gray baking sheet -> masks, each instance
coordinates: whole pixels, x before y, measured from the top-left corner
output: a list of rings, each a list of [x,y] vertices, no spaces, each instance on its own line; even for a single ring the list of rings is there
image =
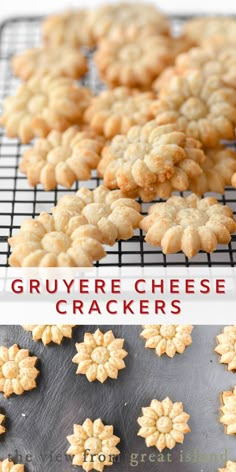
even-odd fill
[[[0,394],[0,408],[7,416],[7,433],[0,438],[0,460],[9,454],[25,464],[27,472],[66,472],[83,470],[78,467],[72,467],[70,460],[65,455],[68,445],[66,436],[72,434],[73,423],[81,423],[88,417],[92,419],[100,418],[107,424],[113,424],[117,435],[121,438],[120,448],[121,454],[119,461],[110,468],[104,469],[116,472],[136,471],[181,472],[213,472],[224,465],[226,459],[236,460],[236,437],[225,435],[223,426],[218,423],[219,394],[224,390],[231,390],[235,383],[236,377],[219,364],[218,357],[214,352],[216,335],[221,331],[222,327],[197,326],[193,331],[193,344],[181,355],[176,355],[173,360],[164,356],[158,359],[153,350],[144,349],[144,340],[140,338],[141,326],[98,326],[104,331],[112,328],[116,336],[125,338],[125,348],[129,353],[126,359],[126,369],[120,372],[118,380],[109,380],[103,384],[96,382],[90,384],[84,375],[75,375],[76,365],[70,361],[75,353],[75,342],[81,342],[85,331],[94,332],[97,326],[75,327],[72,340],[65,340],[61,346],[51,345],[45,348],[41,342],[33,342],[30,333],[25,332],[21,326],[0,326],[0,344],[9,346],[15,343],[27,348],[39,358],[40,375],[38,379],[38,388],[21,396],[12,396],[7,400]],[[146,448],[143,438],[137,437],[138,426],[137,421],[142,406],[148,406],[153,398],[164,399],[167,395],[174,401],[182,401],[185,409],[191,416],[189,423],[192,432],[185,436],[184,445],[177,445],[173,451],[160,454],[155,448]]]

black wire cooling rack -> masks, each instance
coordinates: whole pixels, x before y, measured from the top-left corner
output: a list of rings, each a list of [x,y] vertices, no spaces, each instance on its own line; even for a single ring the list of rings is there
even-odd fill
[[[77,182],[69,191],[59,186],[55,191],[45,192],[40,185],[33,189],[29,187],[25,176],[20,173],[18,166],[21,155],[28,146],[24,146],[16,139],[8,139],[2,129],[0,135],[0,267],[7,267],[10,251],[9,246],[7,242],[8,238],[18,230],[22,221],[27,218],[35,217],[42,211],[50,211],[51,207],[55,205],[59,198],[66,193],[75,192],[79,187]],[[96,264],[102,266],[187,266],[224,266],[233,267],[236,263],[236,235],[228,246],[218,246],[217,250],[211,255],[201,252],[189,261],[182,253],[165,256],[160,250],[145,243],[142,232],[138,231],[130,241],[121,241],[111,248],[107,247],[107,257]],[[19,81],[12,74],[10,63],[12,57],[26,48],[40,45],[40,17],[29,17],[27,18],[13,18],[5,21],[0,27],[0,105],[6,96],[14,94]],[[92,53],[87,51],[86,53],[90,61],[90,72],[83,80],[83,84],[89,87],[95,92],[101,91],[102,85],[98,79],[92,59]],[[219,201],[230,206],[236,214],[236,190],[227,187],[223,196],[216,195]],[[102,182],[94,174],[91,179],[83,184],[92,190]],[[172,18],[173,29],[177,31],[183,20],[182,16]],[[148,205],[143,203],[143,212],[146,213]]]

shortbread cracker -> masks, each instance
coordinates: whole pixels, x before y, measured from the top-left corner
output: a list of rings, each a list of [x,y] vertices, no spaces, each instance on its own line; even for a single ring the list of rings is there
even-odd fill
[[[46,137],[50,131],[54,129],[62,132],[74,124],[81,123],[83,112],[90,102],[91,94],[88,89],[79,87],[72,79],[65,77],[57,77],[49,75],[42,77],[36,75],[31,77],[29,81],[20,85],[15,96],[5,98],[3,114],[0,120],[0,124],[5,127],[7,136],[10,137],[18,137],[23,144],[27,143],[37,136]]]
[[[134,234],[134,230],[138,228],[139,224],[143,217],[140,213],[141,207],[137,202],[130,198],[124,198],[122,192],[118,190],[112,191],[103,186],[99,186],[95,190],[91,191],[83,187],[74,195],[66,195],[60,199],[56,207],[52,209],[55,218],[60,218],[66,212],[70,212],[81,215],[85,224],[94,225],[100,233],[101,241],[104,244],[113,245],[116,241],[121,239],[126,240],[130,239]]]
[[[220,44],[232,43],[236,43],[236,21],[233,17],[219,16],[206,16],[192,19],[184,23],[183,32],[186,35],[194,42],[198,45],[199,44],[206,44],[207,46],[209,40],[213,40]]]
[[[219,420],[222,425],[223,423],[225,430],[225,434],[230,435],[236,435],[236,386],[235,386],[232,391],[224,391],[221,395],[221,404],[220,411],[221,415]]]
[[[73,457],[72,464],[75,466],[80,466],[85,471],[92,470],[96,470],[100,472],[103,472],[105,466],[112,466],[115,460],[115,457],[119,455],[120,451],[116,447],[120,441],[119,437],[114,435],[113,426],[104,424],[100,418],[93,421],[91,419],[87,418],[82,425],[76,424],[73,425],[73,434],[67,437],[67,439],[70,444],[67,454]]]
[[[142,220],[140,224],[141,228],[146,232],[145,240],[150,244],[154,246],[161,246],[162,250],[164,254],[170,254],[182,251],[188,258],[192,258],[201,250],[210,253],[214,251],[218,244],[228,244],[231,239],[231,235],[236,229],[236,223],[234,219],[232,210],[228,206],[219,204],[215,198],[209,197],[200,200],[194,193],[187,197],[173,196],[164,203],[159,203],[152,205],[149,209],[149,215]]]
[[[76,10],[71,10],[46,17],[42,25],[42,30],[43,38],[47,46],[55,48],[61,45],[66,45],[72,48],[77,48],[81,46],[93,46],[94,41],[93,41],[90,23],[90,12],[85,9],[74,9]]]
[[[25,470],[24,465],[22,464],[16,464],[14,463],[9,459],[8,458],[0,462],[0,472],[24,472]]]
[[[28,349],[20,349],[16,344],[8,348],[4,346],[0,346],[0,392],[2,392],[6,398],[13,394],[20,395],[29,390],[36,388],[36,379],[39,373],[39,371],[34,367],[37,361],[37,357],[30,355]]]
[[[201,47],[196,47],[191,49],[187,52],[178,55],[173,66],[166,68],[153,83],[152,87],[155,92],[162,92],[163,89],[166,89],[174,76],[178,75],[182,76],[187,75],[191,71],[199,70],[204,78],[209,77],[212,75],[218,75],[224,84],[231,87],[236,88],[236,56],[235,47],[229,45],[227,46],[205,48]]]
[[[113,245],[118,239],[128,239],[132,237],[142,218],[139,204],[131,199],[122,198],[122,193],[118,191],[112,192],[101,186],[92,191],[82,187],[75,195],[67,195],[61,198],[56,207],[52,208],[53,214],[43,213],[36,219],[25,220],[22,224],[19,232],[9,239],[9,243],[13,250],[9,260],[10,266],[34,267],[38,266],[49,267],[87,267],[92,266],[94,261],[102,258],[106,255],[102,243]]]
[[[94,261],[103,258],[106,254],[101,243],[101,235],[95,226],[86,224],[86,220],[81,215],[75,216],[71,212],[61,213],[55,217],[47,213],[41,213],[37,219],[25,220],[22,224],[19,232],[9,239],[9,243],[12,249],[12,253],[9,259],[10,266],[17,267],[91,267]],[[75,221],[76,223],[76,229],[72,228]]]
[[[154,99],[154,94],[151,92],[143,92],[143,93],[123,87],[119,87],[113,90],[108,90],[101,92],[98,96],[93,98],[90,105],[85,112],[84,119],[97,133],[102,134],[107,138],[111,138],[117,134],[126,134],[133,125],[146,123],[153,116],[150,112],[150,107]]]
[[[13,57],[12,62],[11,61],[14,74],[24,80],[29,80],[31,76],[37,72],[37,74],[42,76],[50,74],[61,76],[69,77],[73,79],[78,79],[86,73],[88,69],[87,61],[85,57],[78,49],[74,49],[64,45],[56,48],[49,48],[45,46],[36,48],[27,49],[20,54]]]
[[[188,346],[192,344],[192,339],[191,334],[193,329],[193,325],[144,325],[141,333],[141,337],[142,337],[146,340],[145,347],[151,349],[155,349],[156,354],[160,357],[165,354],[172,359],[177,353],[182,354]]]
[[[101,42],[95,55],[95,60],[102,80],[111,87],[123,85],[131,88],[136,87],[142,89],[150,89],[152,83],[168,66],[174,62],[176,55],[188,50],[191,46],[189,42],[183,37],[176,38],[166,37],[160,35],[156,35],[145,38],[140,37],[127,41],[123,37],[119,40],[114,40],[106,39]]]
[[[95,55],[95,62],[98,68],[102,80],[110,86],[114,87],[122,85],[122,86],[142,88],[150,88],[153,81],[166,67],[172,63],[174,59],[173,52],[173,43],[171,39],[163,36],[152,36],[145,38],[137,38],[128,42],[122,38],[120,40],[112,41],[109,39],[103,40],[99,46],[98,50]]]
[[[236,462],[228,461],[227,462],[224,468],[222,468],[218,469],[218,472],[236,472]]]
[[[127,40],[140,37],[140,36],[145,37],[154,34],[168,35],[170,31],[169,21],[154,5],[147,3],[138,3],[118,2],[113,4],[101,6],[98,9],[91,13],[91,21],[93,36],[97,42],[105,38],[114,39],[118,39],[123,38]]]
[[[167,191],[180,181],[188,164],[191,168],[194,175],[198,175],[201,170],[198,163],[202,162],[205,157],[199,142],[192,138],[188,138],[183,132],[178,131],[175,125],[168,125],[160,126],[153,120],[142,126],[132,127],[129,131],[126,136],[119,135],[113,138],[112,143],[103,149],[102,160],[99,162],[98,169],[99,174],[103,176],[105,185],[110,188],[119,188],[124,192],[135,192],[146,201],[152,200],[164,186],[164,193],[166,180],[173,178],[172,184],[169,184]],[[182,187],[186,183],[182,180],[179,184],[179,190],[186,190]],[[178,172],[177,166],[183,164],[183,171]]]
[[[20,163],[20,171],[27,175],[28,181],[31,187],[41,183],[45,190],[51,190],[55,188],[57,184],[70,188],[76,180],[87,180],[91,178],[91,171],[96,168],[100,160],[101,151],[105,140],[101,137],[97,136],[95,132],[88,130],[83,131],[79,126],[74,126],[69,128],[63,133],[54,130],[50,132],[47,138],[42,138],[36,141],[33,147],[26,150]]]
[[[236,325],[232,326],[228,326],[224,327],[223,332],[217,336],[217,345],[214,351],[220,355],[220,364],[226,364],[229,371],[236,372]]]
[[[219,143],[221,139],[229,140],[233,140],[235,136],[236,114],[236,94],[234,89],[225,85],[219,77],[214,75],[206,78],[198,71],[190,72],[183,77],[178,75],[174,76],[168,86],[161,91],[160,97],[151,107],[151,112],[156,115],[156,120],[158,124],[176,123],[180,130],[184,131],[189,135],[198,139],[207,147],[216,147]]]
[[[128,353],[123,349],[124,339],[116,338],[111,330],[103,333],[98,329],[95,333],[85,333],[83,342],[76,344],[77,354],[73,357],[72,362],[78,364],[76,374],[85,374],[89,382],[97,380],[103,384],[108,378],[117,379],[118,377],[119,370],[126,368],[124,360]]]
[[[175,67],[177,73],[183,74],[190,70],[198,70],[206,77],[213,75],[219,75],[224,83],[229,86],[236,88],[236,53],[235,48],[225,46],[221,48],[204,49],[200,47],[191,49],[190,51],[181,54],[176,58]]]
[[[182,402],[177,402],[173,403],[167,396],[162,402],[155,399],[151,401],[150,405],[148,407],[142,408],[142,416],[138,418],[138,423],[141,428],[139,430],[138,435],[145,439],[146,447],[156,447],[161,452],[166,448],[171,450],[175,447],[177,443],[183,444],[184,440],[184,435],[190,432],[190,429],[187,423],[190,417],[190,415],[184,412]]]
[[[188,188],[198,195],[200,196],[207,192],[211,192],[223,194],[226,186],[231,186],[231,182],[236,172],[236,152],[231,149],[223,147],[225,146],[220,146],[215,149],[209,149],[205,150],[206,160],[201,164],[202,172],[198,176],[194,176],[194,178],[190,178],[190,180]]]

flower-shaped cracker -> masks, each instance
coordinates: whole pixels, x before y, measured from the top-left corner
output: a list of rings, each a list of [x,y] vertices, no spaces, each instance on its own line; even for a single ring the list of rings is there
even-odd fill
[[[213,75],[205,78],[200,71],[190,71],[183,76],[175,75],[167,86],[163,89],[158,100],[153,102],[150,112],[156,115],[156,120],[158,124],[176,123],[179,129],[186,132],[189,135],[198,139],[208,147],[216,147],[221,139],[230,140],[234,139],[235,135],[236,115],[236,94],[234,89],[225,85],[219,76]]]
[[[223,194],[226,186],[231,186],[231,182],[234,177],[236,170],[236,153],[233,149],[225,148],[222,146],[217,147],[219,148],[205,150],[206,158],[201,165],[202,172],[198,176],[190,177],[188,188],[198,195],[202,195],[206,192],[215,192]]]
[[[190,417],[188,414],[183,411],[183,404],[180,402],[173,403],[168,397],[162,401],[152,400],[150,406],[143,408],[142,409],[143,416],[138,418],[138,423],[141,427],[137,435],[145,438],[145,442],[147,447],[155,446],[161,453],[164,448],[173,449],[177,443],[184,443],[184,434],[190,433],[190,429],[187,423]]]
[[[123,87],[119,87],[113,90],[108,90],[101,92],[98,96],[93,98],[90,105],[85,112],[84,117],[85,121],[98,133],[103,134],[108,138],[111,138],[117,134],[126,134],[131,127],[136,124],[144,124],[153,116],[150,112],[150,107],[153,101],[154,95],[150,92],[143,92],[143,93]]]
[[[123,349],[124,339],[116,338],[111,330],[103,333],[98,329],[94,334],[90,333],[85,333],[84,338],[84,342],[76,344],[77,354],[73,357],[72,361],[78,365],[76,373],[79,374],[85,374],[90,383],[97,380],[103,384],[108,378],[117,379],[118,375],[118,371],[126,367],[123,359],[129,354]]]
[[[218,469],[218,472],[236,472],[236,462],[228,461],[227,462],[224,468],[222,468]]]
[[[222,393],[221,398],[221,402],[222,406],[220,408],[221,416],[219,420],[221,424],[223,424],[225,428],[225,434],[230,435],[235,435],[236,433],[236,385],[232,391],[226,391]]]
[[[81,131],[79,127],[75,126],[69,128],[63,133],[54,130],[50,132],[47,138],[42,138],[36,141],[35,145],[31,148],[26,150],[20,163],[20,170],[27,175],[29,184],[34,186],[41,182],[45,190],[50,190],[55,188],[57,184],[70,188],[76,180],[88,180],[91,176],[91,170],[96,168],[100,159],[100,155],[104,141],[102,137],[98,137],[93,131]]]
[[[100,73],[102,80],[112,87],[121,85],[129,87],[150,88],[152,82],[168,65],[172,63],[174,59],[173,52],[173,39],[162,36],[151,36],[144,39],[140,37],[128,42],[122,38],[120,40],[112,41],[108,39],[100,43],[97,53],[95,55],[95,61]]]
[[[20,349],[16,344],[8,348],[4,346],[0,346],[0,391],[3,392],[6,398],[13,394],[21,395],[24,391],[28,391],[36,388],[36,378],[40,372],[35,367],[38,358],[34,356],[30,356],[28,349]]]
[[[162,356],[164,354],[172,358],[174,357],[176,353],[182,354],[185,351],[186,347],[192,344],[192,339],[191,334],[194,326],[188,325],[143,325],[144,330],[141,332],[141,336],[146,340],[145,346],[146,348],[155,349],[155,351],[158,356]]]
[[[31,76],[35,74],[35,70],[41,76],[52,73],[58,76],[63,76],[70,77],[73,79],[78,79],[87,72],[87,60],[81,53],[79,50],[71,48],[67,46],[63,46],[56,48],[48,48],[44,47],[27,49],[22,53],[12,58],[12,67],[15,74],[24,80],[28,80]]]
[[[231,235],[236,229],[236,223],[233,217],[233,212],[228,206],[219,204],[215,198],[209,197],[200,200],[194,193],[185,198],[177,196],[173,196],[164,203],[158,203],[151,206],[149,210],[149,215],[142,220],[140,224],[141,228],[146,232],[146,241],[152,245],[161,247],[164,254],[169,254],[178,252],[182,250],[189,259],[202,250],[208,253],[212,252],[217,248],[217,243],[222,244],[228,244],[231,239]]]
[[[212,17],[207,16],[205,17],[201,17],[195,18],[185,22],[183,30],[184,34],[192,40],[196,44],[208,45],[209,41],[213,40],[217,42],[217,44],[235,43],[236,39],[236,20],[233,18],[224,16]]]
[[[87,267],[92,266],[94,261],[103,258],[106,254],[101,243],[101,233],[95,226],[87,224],[87,220],[79,213],[75,216],[71,211],[61,211],[54,216],[47,213],[41,213],[37,219],[28,219],[23,222],[18,233],[9,239],[9,243],[13,250],[9,260],[10,266],[17,267]]]
[[[159,189],[158,185],[173,177],[173,183],[168,185],[177,188],[184,191],[189,181],[184,180],[183,173],[187,171],[187,167],[191,167],[191,176],[198,175],[201,170],[198,164],[202,162],[205,157],[199,142],[192,138],[188,138],[183,132],[178,131],[175,125],[168,125],[160,126],[153,120],[142,127],[140,126],[132,127],[129,131],[126,136],[117,135],[112,141],[103,151],[101,160],[98,166],[98,171],[104,178],[105,185],[110,188],[119,188],[124,192],[136,191],[144,200],[149,201],[158,193]],[[181,163],[183,163],[183,171],[175,169]],[[150,193],[152,197],[148,199]]]
[[[169,23],[166,17],[153,5],[145,3],[138,3],[118,2],[113,4],[102,6],[100,7],[91,14],[92,33],[96,41],[99,41],[104,38],[115,39],[123,38],[127,40],[129,39],[149,36],[155,34],[161,34],[168,35],[170,30]]]
[[[82,425],[74,424],[73,428],[74,432],[73,435],[66,437],[71,446],[67,449],[67,454],[73,456],[72,465],[81,466],[83,470],[88,471],[95,470],[99,472],[103,471],[105,466],[112,466],[115,460],[116,456],[120,454],[120,452],[116,447],[120,440],[121,439],[113,434],[113,426],[109,425],[104,425],[100,418],[93,421],[87,418]]]
[[[220,363],[225,364],[227,364],[227,367],[229,371],[236,372],[236,325],[233,326],[230,326],[224,327],[223,332],[217,336],[217,342],[218,344],[214,351],[221,355],[220,359]]]
[[[42,340],[43,344],[46,345],[52,342],[60,345],[64,337],[68,338],[72,338],[72,328],[77,325],[23,325],[23,328],[27,331],[32,332],[32,336],[34,341]]]
[[[127,240],[131,238],[134,234],[134,229],[138,228],[140,222],[142,218],[140,211],[141,207],[137,202],[130,198],[123,198],[122,191],[111,191],[103,186],[99,186],[93,192],[83,187],[74,195],[66,195],[60,199],[56,207],[52,210],[55,217],[58,217],[66,211],[82,215],[84,224],[94,225],[99,230],[101,237],[102,244],[114,245],[115,241],[120,239]]]
[[[42,32],[45,43],[54,49],[63,44],[73,48],[77,48],[81,46],[92,46],[93,43],[90,25],[90,13],[84,9],[76,9],[53,15],[47,16],[42,25]]]
[[[102,243],[113,245],[117,239],[130,239],[143,216],[139,213],[140,205],[132,199],[123,198],[120,191],[112,192],[101,186],[92,191],[82,187],[75,195],[67,195],[61,198],[56,206],[52,209],[53,215],[44,212],[36,219],[25,220],[22,224],[19,232],[8,240],[13,250],[8,262],[11,266],[34,267],[38,266],[51,267],[61,266],[66,267],[88,267],[92,265],[94,260],[98,260],[106,255]]]
[[[189,51],[178,56],[176,60],[175,67],[176,72],[182,74],[189,70],[199,70],[204,77],[207,77],[214,74],[219,75],[224,83],[232,87],[236,88],[236,55],[235,48],[227,46],[216,49],[193,48]]]
[[[114,87],[120,85],[131,87],[135,87],[143,89],[150,89],[154,79],[160,75],[163,70],[165,70],[168,65],[173,63],[176,55],[189,49],[190,43],[183,37],[175,38],[165,37],[160,35],[156,35],[145,38],[140,37],[126,41],[123,37],[119,40],[104,39],[99,45],[98,51],[95,55],[95,61],[99,70],[102,80],[110,86]]]
[[[6,128],[6,132],[9,137],[19,137],[22,143],[27,143],[35,136],[45,137],[53,129],[64,131],[73,124],[77,124],[81,121],[82,115],[90,100],[91,94],[87,89],[79,87],[69,77],[57,77],[50,75],[42,77],[36,75],[31,77],[29,81],[20,85],[15,96],[7,97],[4,102],[4,110],[0,120],[1,125]]]
[[[6,431],[6,427],[4,426],[5,420],[6,418],[4,414],[0,414],[0,435],[4,434]]]
[[[0,462],[0,472],[24,472],[24,465],[22,464],[15,464],[10,460],[8,458]]]
[[[153,83],[153,90],[158,93],[168,86],[173,77],[177,75],[188,75],[190,71],[199,70],[204,77],[208,77],[212,75],[218,75],[224,84],[234,88],[236,87],[236,57],[235,46],[231,45],[220,45],[222,46],[207,48],[199,47],[191,49],[187,52],[180,53],[176,58],[174,66],[167,67]]]

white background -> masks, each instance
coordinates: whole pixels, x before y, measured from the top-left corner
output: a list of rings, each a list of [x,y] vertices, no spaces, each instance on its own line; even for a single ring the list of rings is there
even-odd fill
[[[34,14],[44,14],[48,12],[56,11],[76,6],[81,7],[85,5],[89,7],[93,7],[102,3],[111,3],[115,0],[42,0],[38,1],[26,0],[1,0],[0,15],[0,19],[15,15]],[[236,0],[156,0],[152,0],[152,3],[156,3],[160,8],[167,12],[174,12],[189,13],[193,12],[202,13],[206,12],[227,14],[228,13],[232,13],[236,14]]]

